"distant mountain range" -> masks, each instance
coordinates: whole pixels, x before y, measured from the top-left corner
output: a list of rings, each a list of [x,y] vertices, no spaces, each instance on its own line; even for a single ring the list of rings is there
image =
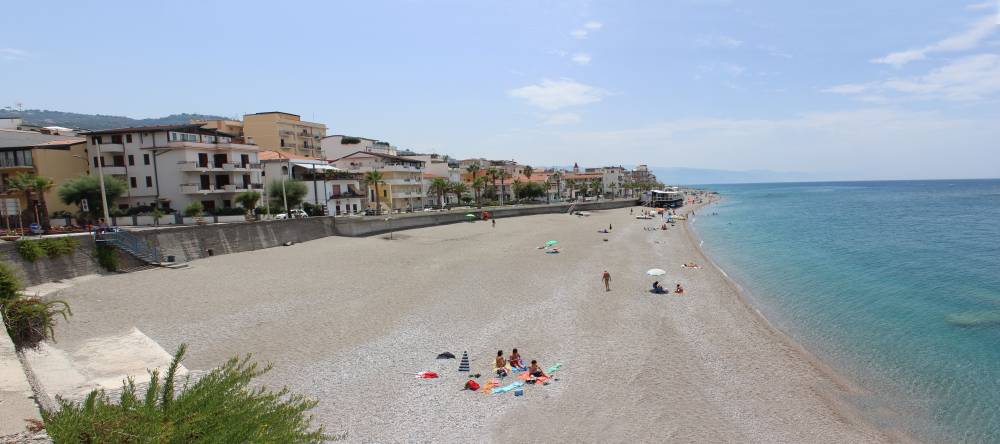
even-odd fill
[[[60,126],[75,129],[96,130],[139,126],[176,124],[187,123],[192,119],[214,119],[225,118],[220,116],[196,114],[173,114],[165,117],[141,119],[135,119],[123,116],[115,116],[95,114],[87,114],[57,111],[32,109],[19,111],[4,108],[0,113],[0,117],[20,117],[26,123],[42,126]]]
[[[660,182],[672,185],[734,184],[739,183],[799,182],[808,181],[819,181],[829,179],[817,174],[794,172],[786,172],[766,170],[747,170],[743,171],[674,167],[649,167]]]

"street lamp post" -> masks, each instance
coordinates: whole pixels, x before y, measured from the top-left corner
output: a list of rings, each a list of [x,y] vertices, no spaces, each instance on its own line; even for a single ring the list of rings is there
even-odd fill
[[[103,171],[103,158],[99,141],[95,143],[97,152],[97,164],[100,188],[104,220],[107,225],[111,220],[109,214]]]

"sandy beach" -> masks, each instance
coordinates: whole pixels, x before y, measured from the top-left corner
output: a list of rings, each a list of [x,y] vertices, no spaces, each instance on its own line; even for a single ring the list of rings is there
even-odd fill
[[[854,391],[777,332],[742,301],[736,288],[703,256],[685,221],[666,231],[645,231],[644,227],[660,226],[659,220],[636,220],[627,209],[594,211],[589,217],[552,214],[498,220],[495,229],[483,221],[396,232],[393,238],[328,238],[296,245],[198,260],[188,269],[148,271],[89,280],[61,292],[76,316],[57,327],[57,348],[71,355],[93,339],[138,329],[169,352],[185,341],[189,345],[188,370],[205,370],[236,354],[249,352],[275,366],[262,382],[320,399],[314,415],[331,432],[347,432],[349,442],[868,442],[882,442],[897,439],[857,418],[846,401]],[[470,353],[473,373],[488,374],[493,355],[517,347],[526,359],[536,359],[545,367],[562,362],[556,381],[544,387],[527,386],[523,397],[461,391],[468,374],[457,372],[458,360],[435,360],[439,352]],[[668,271],[661,280],[670,290],[679,280],[686,294],[653,295],[648,291],[653,280],[644,273],[652,267]],[[548,240],[559,240],[561,254],[546,254],[536,248]],[[417,380],[411,375],[424,369],[441,373],[440,380]],[[600,283],[604,269],[612,274],[610,293]],[[687,261],[701,264],[701,269],[681,268]],[[610,234],[597,232],[612,225]]]

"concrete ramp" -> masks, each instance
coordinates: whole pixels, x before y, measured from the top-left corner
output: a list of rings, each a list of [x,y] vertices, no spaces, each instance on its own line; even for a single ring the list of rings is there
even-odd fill
[[[148,372],[158,368],[164,374],[173,356],[136,328],[126,333],[95,338],[82,343],[72,348],[62,348],[61,344],[42,343],[38,349],[24,352],[26,359],[42,388],[51,399],[57,396],[72,400],[79,400],[95,389],[103,389],[109,392],[118,392],[128,376],[132,376],[138,386],[148,382]],[[184,376],[189,372],[182,365],[178,370],[178,376]]]

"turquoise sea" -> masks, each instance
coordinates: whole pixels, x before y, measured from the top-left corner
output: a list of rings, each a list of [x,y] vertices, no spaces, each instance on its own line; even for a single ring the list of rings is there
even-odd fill
[[[725,185],[701,186],[720,193],[723,201],[699,211],[693,223],[710,257],[749,292],[749,300],[776,326],[841,374],[865,389],[866,394],[850,400],[876,425],[901,429],[924,442],[1000,443],[1000,180],[956,180]]]

